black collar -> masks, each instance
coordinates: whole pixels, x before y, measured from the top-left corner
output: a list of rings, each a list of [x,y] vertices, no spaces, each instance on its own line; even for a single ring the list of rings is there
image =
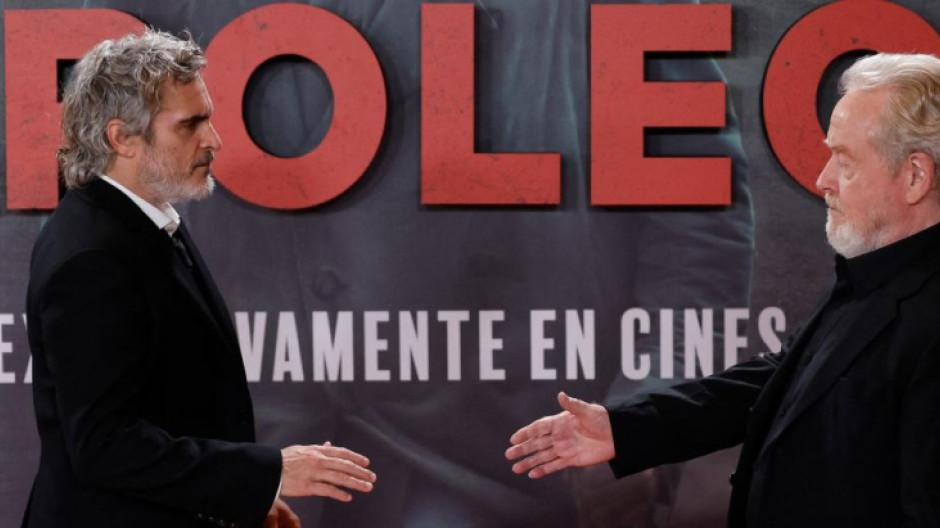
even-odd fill
[[[930,250],[937,251],[940,247],[940,225],[939,223],[889,245],[850,259],[837,255],[835,263],[837,288],[841,286],[848,286],[855,295],[863,296],[873,291],[911,265],[918,256]]]

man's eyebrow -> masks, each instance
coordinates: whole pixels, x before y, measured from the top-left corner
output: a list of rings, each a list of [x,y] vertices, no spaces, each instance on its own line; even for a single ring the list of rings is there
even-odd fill
[[[846,149],[844,146],[838,144],[834,144],[830,141],[828,137],[823,139],[823,144],[833,152],[840,153],[844,153]]]
[[[178,123],[183,125],[196,124],[208,120],[211,116],[211,112],[205,113],[193,115],[179,120]]]

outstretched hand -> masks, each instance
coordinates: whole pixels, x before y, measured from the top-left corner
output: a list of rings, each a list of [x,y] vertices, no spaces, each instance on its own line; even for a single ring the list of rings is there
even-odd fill
[[[366,457],[344,448],[332,446],[329,441],[321,445],[296,445],[282,449],[282,479],[281,496],[289,497],[304,496],[322,496],[345,502],[352,501],[351,490],[366,493],[372,491],[377,476],[367,468],[370,462]]]
[[[564,412],[555,415],[544,417],[517,431],[510,439],[512,446],[505,453],[508,460],[521,459],[512,466],[513,471],[518,474],[528,472],[529,478],[539,478],[569,467],[589,466],[611,460],[615,455],[612,433],[607,410],[602,406],[571,397],[563,392],[558,394],[558,401]]]

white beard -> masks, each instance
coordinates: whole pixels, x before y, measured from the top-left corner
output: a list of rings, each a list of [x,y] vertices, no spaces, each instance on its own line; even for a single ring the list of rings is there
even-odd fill
[[[876,210],[870,211],[865,219],[866,228],[864,232],[854,225],[846,220],[840,225],[834,226],[832,220],[832,211],[828,209],[827,214],[826,232],[828,243],[836,252],[846,258],[853,258],[877,249],[884,246],[883,240],[883,223],[881,212]]]

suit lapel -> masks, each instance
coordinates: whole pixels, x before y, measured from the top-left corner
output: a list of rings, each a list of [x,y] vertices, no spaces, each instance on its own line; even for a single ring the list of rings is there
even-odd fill
[[[807,324],[800,329],[788,347],[782,363],[755,403],[751,418],[758,421],[752,424],[751,430],[757,434],[759,438],[763,438],[772,424],[781,400],[785,394],[793,376],[794,371],[800,360],[809,341],[818,325],[821,313],[831,295],[831,290],[816,307]],[[754,445],[759,448],[765,442],[759,442]]]
[[[186,293],[190,301],[196,305],[198,311],[205,321],[218,335],[223,340],[227,343],[230,343],[219,322],[213,312],[206,298],[201,292],[193,274],[175,253],[175,250],[171,248],[173,252],[170,266],[171,275]],[[168,238],[167,244],[171,244]]]
[[[114,215],[123,221],[136,241],[140,243],[138,247],[142,260],[155,259],[168,262],[171,276],[182,288],[208,324],[221,340],[237,351],[237,339],[234,329],[223,302],[194,243],[184,225],[180,224],[181,234],[194,260],[195,269],[204,279],[209,298],[202,293],[193,274],[177,255],[169,236],[157,227],[143,211],[119,190],[106,182],[96,178],[83,187],[75,191],[79,198]],[[239,357],[238,365],[242,365]]]
[[[866,302],[867,308],[856,317],[852,332],[825,357],[804,391],[793,404],[792,408],[771,431],[765,444],[766,453],[772,445],[793,422],[820,400],[877,336],[897,315],[899,301],[917,291],[929,277],[939,270],[935,251],[928,251],[881,290],[871,293],[874,297]],[[801,345],[805,347],[809,338],[808,334]]]
[[[791,424],[824,395],[867,347],[870,342],[893,320],[897,312],[897,304],[892,291],[876,292],[877,298],[868,301],[868,307],[858,317],[857,321],[863,321],[865,325],[855,325],[857,331],[851,333],[827,355],[801,395],[794,402],[792,407],[773,428],[765,444],[765,449],[769,448]]]
[[[219,330],[231,345],[237,349],[237,337],[227,308],[196,245],[184,224],[180,224],[180,234],[190,253],[193,260],[195,271],[202,279],[209,298],[205,300],[203,295],[199,295],[199,299],[203,301],[202,305],[213,317]],[[196,287],[196,293],[201,293],[195,281],[191,280],[192,286]],[[192,274],[187,274],[193,279]]]

